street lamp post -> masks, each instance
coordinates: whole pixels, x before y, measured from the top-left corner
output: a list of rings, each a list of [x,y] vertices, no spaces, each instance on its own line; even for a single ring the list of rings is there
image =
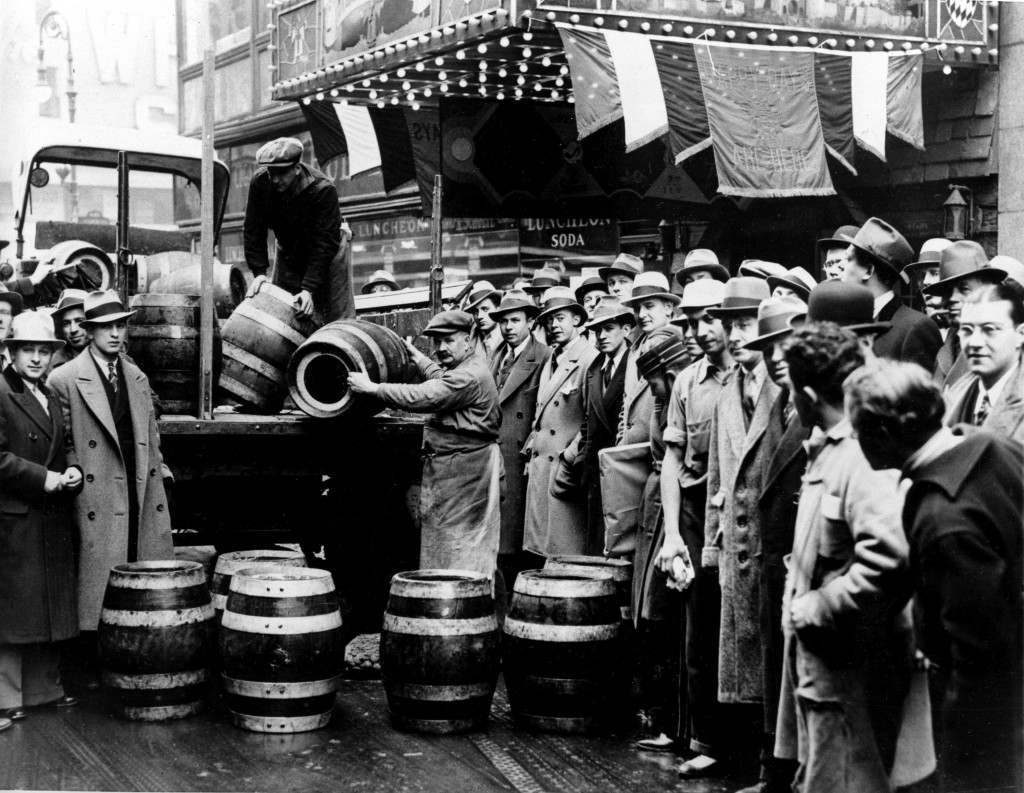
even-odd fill
[[[75,88],[73,54],[70,27],[66,18],[60,11],[52,10],[45,14],[40,21],[38,40],[38,85],[48,87],[45,63],[45,53],[44,42],[45,38],[62,39],[66,42],[67,53],[66,58],[67,63],[66,94],[68,105],[68,123],[75,123],[77,92]],[[71,220],[78,220],[78,204],[76,168],[72,166],[68,184],[70,197]]]

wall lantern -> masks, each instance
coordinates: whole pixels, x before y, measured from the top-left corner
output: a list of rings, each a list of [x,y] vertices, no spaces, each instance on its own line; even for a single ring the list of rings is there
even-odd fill
[[[972,234],[973,198],[970,188],[960,185],[949,185],[951,192],[943,204],[943,236],[947,239],[954,241],[968,239]],[[967,198],[963,197],[966,192]]]

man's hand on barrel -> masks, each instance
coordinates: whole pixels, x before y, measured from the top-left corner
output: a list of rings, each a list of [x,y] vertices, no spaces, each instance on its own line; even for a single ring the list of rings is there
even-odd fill
[[[348,373],[348,385],[352,393],[372,395],[376,393],[378,385],[374,383],[366,373],[361,371],[356,371]]]
[[[267,280],[265,276],[262,275],[255,277],[249,285],[246,294],[246,298],[253,298],[258,292],[263,284]]]
[[[302,317],[310,317],[313,313],[313,300],[310,292],[306,290],[302,290],[296,294],[293,303],[293,307],[297,314]]]

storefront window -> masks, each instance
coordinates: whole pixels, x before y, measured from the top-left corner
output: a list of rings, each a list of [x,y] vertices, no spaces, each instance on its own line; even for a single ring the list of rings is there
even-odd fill
[[[185,133],[194,132],[202,127],[202,101],[201,78],[197,77],[182,82],[182,131]]]
[[[271,91],[273,83],[273,75],[270,70],[271,60],[271,54],[269,50],[263,49],[258,52],[257,59],[257,76],[258,98],[258,107],[263,108],[272,105]]]
[[[251,62],[249,58],[245,58],[224,66],[218,67],[215,73],[215,120],[219,121],[252,112],[252,96],[253,84],[251,72]]]

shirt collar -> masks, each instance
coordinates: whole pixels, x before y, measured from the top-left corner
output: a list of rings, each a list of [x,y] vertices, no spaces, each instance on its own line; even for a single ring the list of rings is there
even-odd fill
[[[628,344],[625,343],[620,346],[618,350],[609,362],[606,357],[606,361],[605,366],[614,372],[628,351]]]
[[[986,388],[984,384],[980,379],[978,380],[979,390],[978,398],[979,402],[987,393],[990,406],[995,405],[1013,373],[1015,367],[1011,366],[1007,370],[990,388]]]
[[[90,344],[89,350],[90,354],[99,370],[106,376],[109,371],[109,362],[96,355],[91,345]],[[117,359],[115,358],[113,362],[116,370]]]
[[[517,359],[522,353],[528,345],[531,339],[530,335],[528,335],[522,342],[511,349],[513,359]]]
[[[732,366],[723,369],[710,361],[707,355],[703,355],[697,362],[697,381],[702,382],[712,376],[721,385],[732,370]]]
[[[893,290],[889,290],[874,298],[874,304],[873,315],[876,321],[882,310],[895,296]]]
[[[913,473],[925,466],[942,454],[958,445],[963,440],[963,436],[955,436],[949,427],[943,427],[935,433],[916,451],[908,458],[903,467],[902,476],[912,478]]]

